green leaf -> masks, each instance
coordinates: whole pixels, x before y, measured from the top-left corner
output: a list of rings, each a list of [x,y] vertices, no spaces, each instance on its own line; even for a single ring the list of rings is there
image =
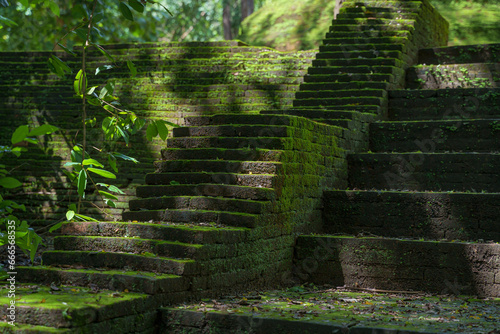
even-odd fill
[[[74,89],[76,94],[80,96],[87,90],[87,83],[86,76],[81,69],[80,69],[75,78],[74,85]]]
[[[84,166],[89,165],[94,165],[98,167],[104,167],[101,163],[94,159],[84,159],[82,163]]]
[[[50,9],[53,13],[55,15],[59,17],[60,15],[60,11],[59,7],[54,1],[50,1],[49,4],[48,3]]]
[[[21,125],[23,126],[19,126],[14,132],[11,139],[12,144],[15,144],[23,141],[27,137],[29,133],[29,129],[27,125]]]
[[[160,3],[150,0],[147,0],[147,2],[153,4],[157,4],[164,8],[167,13],[171,16],[173,16],[173,15],[165,6]]]
[[[102,183],[97,183],[97,185],[108,188],[109,191],[114,192],[121,194],[126,194],[122,191],[117,187],[113,185],[110,185]]]
[[[116,208],[116,204],[111,200],[109,199],[105,199],[104,201],[107,205],[111,207]]]
[[[135,163],[138,163],[139,161],[132,157],[119,153],[115,152],[113,155],[118,158],[120,158],[127,161],[131,161]]]
[[[15,26],[17,26],[17,23],[7,18],[0,15],[0,24],[5,24],[5,25],[10,27]]]
[[[108,155],[108,162],[112,169],[116,172],[118,172],[117,166],[116,159],[114,156],[110,155]]]
[[[10,5],[8,1],[6,0],[0,0],[0,5],[4,7],[8,7]]]
[[[137,70],[133,62],[129,60],[127,60],[127,65],[130,71],[132,77],[135,77],[137,74]]]
[[[116,175],[108,171],[102,169],[92,168],[87,168],[87,170],[94,173],[104,177],[107,178],[116,179]]]
[[[62,166],[67,167],[74,166],[78,165],[78,166],[82,164],[78,162],[67,162]]]
[[[10,177],[3,177],[1,178],[0,179],[0,186],[1,186],[8,189],[18,188],[16,187],[22,186],[22,183],[18,180],[14,178]]]
[[[66,219],[69,221],[71,221],[75,215],[75,212],[72,210],[68,210],[66,214]]]
[[[144,11],[144,5],[137,0],[129,0],[128,3],[130,6],[131,7],[138,12],[143,13]]]
[[[92,221],[97,222],[99,221],[93,218],[88,216],[75,213],[75,216],[81,220],[86,221]]]
[[[134,19],[131,11],[130,10],[129,6],[123,2],[120,2],[119,5],[119,9],[123,16],[127,19],[131,21],[134,21]]]
[[[72,56],[76,56],[76,53],[71,50],[62,44],[61,43],[57,43],[58,46],[66,52],[72,55]]]
[[[75,34],[83,41],[86,41],[87,39],[87,29],[85,28],[78,28],[78,29],[71,31]]]
[[[110,193],[103,191],[98,191],[102,196],[110,199],[119,200],[117,199],[119,198],[114,195]]]
[[[158,130],[156,126],[156,124],[153,120],[148,126],[146,132],[146,137],[148,141],[152,141],[152,139],[158,135]]]
[[[101,46],[97,44],[93,43],[92,45],[94,45],[105,57],[106,55],[106,58],[112,62],[114,62],[114,58]]]
[[[99,96],[100,99],[104,99],[107,95],[112,95],[114,92],[115,86],[115,82],[113,81],[109,81],[101,90]]]
[[[84,198],[86,186],[87,186],[87,177],[86,173],[84,169],[82,169],[79,174],[77,184],[78,184],[77,189],[79,195],[83,198]]]
[[[159,135],[162,140],[166,140],[168,136],[168,132],[169,132],[163,120],[158,120],[156,121],[155,121],[158,132]]]
[[[62,227],[62,226],[64,222],[59,222],[61,223],[58,223],[50,228],[49,231],[49,232],[53,232],[61,227]]]
[[[101,72],[105,70],[109,70],[115,67],[111,65],[105,65],[98,67],[96,70],[95,75],[97,75]]]
[[[54,132],[59,130],[59,128],[58,127],[47,124],[44,124],[35,128],[29,132],[28,136],[38,136],[43,135],[50,134]]]
[[[121,135],[124,139],[126,143],[127,147],[129,143],[129,137],[127,133],[125,132],[121,126],[117,124],[117,127]]]

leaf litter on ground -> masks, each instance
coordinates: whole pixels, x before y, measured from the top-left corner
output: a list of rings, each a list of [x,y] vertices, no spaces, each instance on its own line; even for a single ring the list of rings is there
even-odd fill
[[[309,321],[347,327],[360,326],[379,328],[387,328],[442,333],[477,333],[500,334],[500,298],[490,298],[482,299],[471,296],[435,295],[423,293],[361,291],[345,288],[319,287],[312,285],[303,285],[283,290],[263,291],[252,291],[240,296],[230,296],[215,300],[203,300],[198,303],[178,305],[177,309],[205,312],[231,313],[266,318],[276,318],[293,321]]]

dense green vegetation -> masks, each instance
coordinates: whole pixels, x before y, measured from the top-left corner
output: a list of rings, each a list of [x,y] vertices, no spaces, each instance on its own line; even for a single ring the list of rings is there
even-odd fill
[[[324,0],[306,0],[302,1],[272,0],[243,22],[239,39],[253,45],[264,45],[282,50],[304,50],[318,48],[333,18],[334,1]],[[431,0],[431,2],[450,23],[450,30],[449,45],[459,45],[485,43],[492,43],[500,41],[500,0],[491,1],[481,0]]]

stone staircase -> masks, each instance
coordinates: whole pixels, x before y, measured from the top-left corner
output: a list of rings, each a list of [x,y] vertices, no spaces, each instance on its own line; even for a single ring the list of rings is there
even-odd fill
[[[298,247],[299,258],[303,260],[311,255],[311,249],[319,248],[329,263],[308,277],[316,282],[332,281],[343,285],[395,290],[413,290],[445,294],[467,294],[491,297],[500,297],[500,253],[499,194],[500,138],[498,134],[500,92],[495,71],[485,73],[484,68],[497,68],[500,58],[498,45],[422,49],[419,53],[419,64],[407,70],[408,88],[417,83],[421,86],[406,90],[393,90],[389,92],[389,120],[370,124],[370,152],[348,155],[349,190],[326,191],[325,196],[325,232],[349,235],[345,236],[318,238],[304,237]],[[447,88],[448,82],[457,82],[456,78],[438,77],[427,74],[444,69],[468,69],[459,72],[464,86]]]

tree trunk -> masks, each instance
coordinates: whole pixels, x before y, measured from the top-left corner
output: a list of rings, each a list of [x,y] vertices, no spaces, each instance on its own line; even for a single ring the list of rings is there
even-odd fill
[[[241,19],[242,21],[247,17],[251,15],[254,11],[254,0],[241,0]]]
[[[224,39],[227,40],[231,40],[233,36],[232,37],[231,26],[231,7],[229,3],[225,3],[223,10],[223,21]]]

